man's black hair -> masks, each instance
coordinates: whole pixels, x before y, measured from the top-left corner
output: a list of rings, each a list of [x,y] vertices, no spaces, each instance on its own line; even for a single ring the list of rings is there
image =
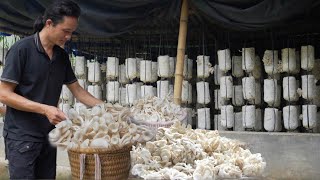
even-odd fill
[[[61,22],[62,21],[64,16],[76,17],[77,18],[80,16],[81,12],[81,10],[79,6],[74,2],[70,0],[57,0],[59,1],[54,1],[51,5],[47,7],[45,11],[43,16],[38,17],[35,22],[33,28],[34,28],[34,32],[38,32],[42,30],[46,22],[46,20],[50,19],[52,20],[54,25],[55,25]]]

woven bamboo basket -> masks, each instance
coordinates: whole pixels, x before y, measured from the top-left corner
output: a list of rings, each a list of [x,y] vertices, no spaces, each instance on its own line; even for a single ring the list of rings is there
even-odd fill
[[[69,149],[68,152],[69,160],[71,168],[72,179],[100,179],[117,180],[128,179],[130,168],[131,161],[130,157],[130,153],[132,146],[127,146],[120,149],[115,149],[111,150],[102,148],[89,148]],[[99,158],[99,163],[100,167],[97,173],[97,155]],[[86,157],[82,159],[83,155]],[[80,161],[83,160],[83,163]],[[81,167],[81,163],[82,165],[82,170]]]

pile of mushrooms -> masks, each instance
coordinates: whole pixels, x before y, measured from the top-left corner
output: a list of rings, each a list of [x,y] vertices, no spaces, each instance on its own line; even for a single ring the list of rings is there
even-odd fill
[[[258,177],[262,175],[266,165],[260,153],[252,154],[249,150],[245,148],[244,144],[236,140],[232,140],[224,137],[220,137],[217,131],[210,131],[198,129],[194,130],[188,124],[187,128],[179,123],[176,123],[169,128],[159,128],[156,136],[156,140],[152,142],[146,142],[146,145],[140,144],[134,146],[131,155],[131,173],[142,178],[147,179],[204,179],[227,178]]]
[[[117,149],[126,146],[130,146],[139,142],[145,142],[151,140],[155,135],[145,126],[137,125],[133,123],[128,123],[128,119],[132,115],[129,109],[118,104],[113,104],[107,103],[88,108],[83,107],[79,110],[79,114],[75,109],[70,109],[68,115],[69,119],[68,119],[57,124],[53,130],[49,134],[49,141],[54,145],[61,148],[67,149],[76,148],[98,148]]]
[[[150,97],[142,99],[135,101],[131,109],[132,114],[133,118],[137,124],[142,124],[146,122],[154,123],[183,121],[187,118],[187,114],[186,109],[182,108],[178,105],[174,104],[171,99],[174,99],[170,97],[168,97],[163,99],[153,96],[155,97]]]

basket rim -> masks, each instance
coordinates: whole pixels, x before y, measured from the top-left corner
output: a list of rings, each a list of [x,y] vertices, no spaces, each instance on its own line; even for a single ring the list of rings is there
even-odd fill
[[[174,121],[170,121],[162,122],[150,122],[144,121],[140,122],[140,121],[137,122],[143,125],[151,125],[149,124],[154,125],[168,125],[172,124],[170,125],[175,124],[173,123],[180,121],[178,120]]]
[[[168,125],[172,124],[171,125],[175,123],[176,122],[182,122],[188,115],[186,110],[184,109],[180,111],[183,112],[181,116],[180,115],[180,119],[176,120],[168,121],[163,121],[151,122],[142,120],[138,120],[134,118],[130,118],[131,122],[136,124],[139,125]]]
[[[68,149],[68,152],[76,153],[91,154],[96,153],[94,154],[110,153],[118,153],[130,151],[132,150],[132,145],[127,145],[122,147],[106,148],[94,148],[90,147],[86,148],[74,148]]]

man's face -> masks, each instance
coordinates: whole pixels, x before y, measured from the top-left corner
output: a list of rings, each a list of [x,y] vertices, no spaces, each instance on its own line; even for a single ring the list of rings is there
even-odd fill
[[[63,46],[67,41],[71,39],[72,33],[73,32],[75,31],[78,25],[78,20],[76,17],[66,16],[65,16],[62,21],[54,25],[52,22],[49,26],[49,39],[51,42],[52,43],[59,46]]]

